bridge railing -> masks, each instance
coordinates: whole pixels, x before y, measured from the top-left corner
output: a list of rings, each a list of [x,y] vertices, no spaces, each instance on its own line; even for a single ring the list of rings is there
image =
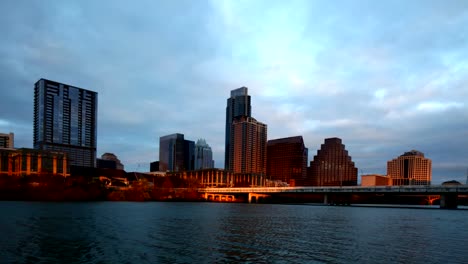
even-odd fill
[[[468,185],[452,186],[432,185],[430,186],[359,186],[327,187],[284,187],[219,187],[199,188],[198,192],[217,193],[279,193],[283,192],[290,193],[365,193],[438,193],[457,193],[468,194]]]

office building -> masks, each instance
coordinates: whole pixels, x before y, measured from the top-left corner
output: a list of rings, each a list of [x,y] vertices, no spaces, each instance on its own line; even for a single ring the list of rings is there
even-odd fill
[[[397,158],[387,162],[387,175],[392,179],[392,185],[430,185],[432,177],[432,163],[430,159],[424,157],[423,153],[416,150],[410,150],[412,151],[406,152]]]
[[[327,138],[315,155],[313,161],[311,161],[309,169],[309,177],[313,186],[353,186],[357,185],[357,169],[352,161],[351,156],[349,156],[344,144],[342,144],[342,140],[338,138]]]
[[[67,154],[53,151],[47,151],[24,148],[17,149],[7,148],[0,148],[0,175],[11,176],[29,176],[34,175],[41,176],[39,175],[56,176],[69,176],[68,162],[69,162]]]
[[[195,145],[195,158],[194,156],[195,162],[195,170],[214,168],[213,154],[212,151],[211,147],[208,145],[204,139],[198,139]]]
[[[232,124],[235,118],[241,116],[251,117],[251,98],[248,94],[248,87],[242,87],[231,91],[231,96],[227,100],[226,114],[225,137],[225,169],[233,171],[231,159],[231,141],[232,139],[231,134]]]
[[[91,91],[61,83],[44,79],[41,79],[35,83],[34,102],[34,136],[33,140],[35,149],[62,152],[67,153],[70,160],[70,165],[90,167],[95,167],[96,157],[97,117],[97,102],[98,96],[96,92]]]
[[[9,148],[13,149],[14,147],[14,134],[12,133],[7,134],[1,133],[0,134],[0,148]]]
[[[266,155],[267,151],[267,125],[262,123],[251,117],[243,116],[239,116],[234,119],[231,130],[230,151],[230,162],[229,166],[234,173],[243,173],[266,174],[266,165],[267,159]]]
[[[160,137],[159,156],[159,170],[164,172],[169,171],[174,171],[176,172],[189,170],[193,170],[194,166],[194,142],[189,140],[185,140],[183,134],[176,133],[176,134],[167,135],[167,136]]]
[[[293,137],[283,138],[268,141],[267,148],[267,175],[270,180],[278,180],[286,183],[290,186],[299,186],[304,185],[307,177],[307,168],[308,150],[305,146],[302,136],[297,136]]]

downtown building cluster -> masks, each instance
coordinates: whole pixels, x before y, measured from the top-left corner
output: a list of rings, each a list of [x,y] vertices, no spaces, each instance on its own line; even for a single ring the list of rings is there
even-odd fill
[[[268,132],[267,125],[252,117],[251,97],[246,86],[231,91],[226,107],[225,140],[225,160],[224,169],[215,169],[212,150],[206,140],[200,139],[196,142],[185,139],[183,134],[177,133],[161,136],[159,140],[159,160],[150,164],[150,172],[160,175],[170,175],[185,178],[194,178],[203,186],[353,186],[358,185],[358,170],[340,138],[327,138],[308,165],[308,149],[305,145],[303,137],[295,135],[290,137],[268,140]],[[26,175],[46,173],[66,176],[70,175],[70,167],[96,167],[123,170],[124,166],[114,154],[106,153],[96,160],[98,96],[96,92],[45,79],[41,79],[34,84],[34,100],[33,149],[14,149],[14,133],[0,134],[0,174],[17,175]],[[387,163],[387,175],[362,175],[362,185],[429,185],[432,177],[431,161],[418,151],[410,151]]]

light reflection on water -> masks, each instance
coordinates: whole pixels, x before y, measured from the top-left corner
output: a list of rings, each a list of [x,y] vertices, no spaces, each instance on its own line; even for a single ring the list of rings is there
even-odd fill
[[[468,210],[424,210],[393,208],[337,207],[296,205],[192,203],[114,203],[110,202],[82,203],[0,202],[2,213],[0,217],[0,262],[63,263],[223,263],[241,262],[262,263],[331,263],[466,263],[468,236]]]

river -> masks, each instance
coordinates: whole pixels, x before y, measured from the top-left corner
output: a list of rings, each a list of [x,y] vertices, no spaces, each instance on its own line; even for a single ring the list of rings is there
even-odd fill
[[[348,207],[297,205],[205,203],[122,202],[58,203],[34,202],[0,202],[0,263],[234,263],[238,262],[255,263],[468,263],[468,210],[414,209],[396,208]]]

